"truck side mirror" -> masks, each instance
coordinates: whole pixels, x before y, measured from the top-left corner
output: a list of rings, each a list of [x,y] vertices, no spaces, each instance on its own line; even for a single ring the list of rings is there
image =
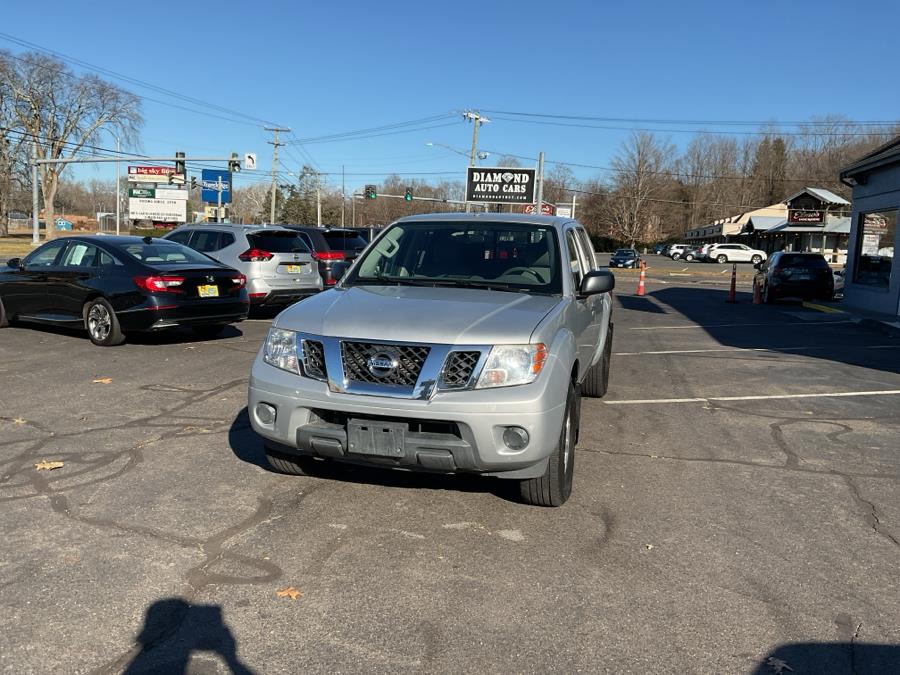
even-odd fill
[[[580,295],[585,296],[609,292],[613,290],[615,286],[615,278],[613,274],[607,270],[589,271],[584,277],[581,284]]]

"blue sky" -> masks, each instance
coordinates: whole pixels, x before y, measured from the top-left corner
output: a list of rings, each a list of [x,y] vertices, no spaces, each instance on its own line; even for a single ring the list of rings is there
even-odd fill
[[[359,140],[291,146],[283,151],[281,171],[295,171],[310,156],[332,185],[340,183],[341,164],[346,167],[348,188],[381,179],[362,172],[395,172],[419,178],[440,178],[424,172],[449,172],[446,178],[462,178],[466,159],[446,149],[426,146],[427,141],[468,149],[472,130],[457,113],[465,108],[638,119],[793,121],[835,112],[856,120],[888,120],[900,118],[900,91],[896,86],[898,4],[894,2],[781,1],[731,2],[506,2],[297,2],[277,1],[156,4],[100,0],[4,2],[2,32],[140,80],[292,128],[295,138],[313,137],[447,114],[440,127]],[[259,123],[226,121],[145,101],[141,153],[169,154],[179,149],[194,155],[257,152],[261,170],[271,167],[271,147]],[[480,130],[481,149],[530,157],[543,149],[549,159],[605,166],[629,131],[622,129],[584,129],[495,119]],[[82,169],[79,176],[113,177],[112,168]],[[667,128],[660,124],[594,123],[599,126]],[[689,134],[663,132],[674,144],[686,143]],[[163,99],[161,94],[128,85],[137,94]],[[23,48],[0,38],[0,48],[20,52]],[[578,169],[579,178],[599,172]]]

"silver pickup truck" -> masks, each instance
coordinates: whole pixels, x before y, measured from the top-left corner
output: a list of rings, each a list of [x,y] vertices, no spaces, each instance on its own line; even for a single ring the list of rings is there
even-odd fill
[[[451,473],[477,473],[520,481],[522,500],[535,505],[559,506],[571,493],[581,396],[601,397],[607,392],[612,341],[611,296],[615,277],[597,266],[590,240],[581,225],[572,219],[505,214],[433,214],[403,218],[388,226],[351,267],[334,270],[342,277],[336,287],[286,309],[276,318],[251,369],[248,411],[253,429],[263,437],[270,464],[279,471],[302,475],[324,459],[402,469]]]

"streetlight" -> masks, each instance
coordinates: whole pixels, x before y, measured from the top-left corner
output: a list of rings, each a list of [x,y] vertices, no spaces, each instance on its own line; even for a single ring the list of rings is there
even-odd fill
[[[120,189],[120,165],[118,159],[115,164],[116,174],[116,186],[115,190],[116,198],[116,235],[120,235],[120,210],[121,206]],[[104,129],[115,139],[116,145],[116,153],[117,157],[120,156],[120,141],[119,136],[110,129],[103,127],[99,128]]]

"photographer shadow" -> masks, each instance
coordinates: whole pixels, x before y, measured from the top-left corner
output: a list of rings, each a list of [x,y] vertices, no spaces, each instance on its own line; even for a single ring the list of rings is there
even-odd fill
[[[231,673],[239,675],[252,675],[253,671],[241,663],[237,655],[237,643],[230,629],[225,622],[221,607],[217,605],[197,605],[178,598],[167,598],[153,603],[147,610],[143,626],[137,638],[140,649],[123,671],[124,675],[135,675],[139,673],[170,673],[175,674],[196,672],[196,664],[192,667],[191,663],[192,655],[197,652],[208,652],[219,656]]]

